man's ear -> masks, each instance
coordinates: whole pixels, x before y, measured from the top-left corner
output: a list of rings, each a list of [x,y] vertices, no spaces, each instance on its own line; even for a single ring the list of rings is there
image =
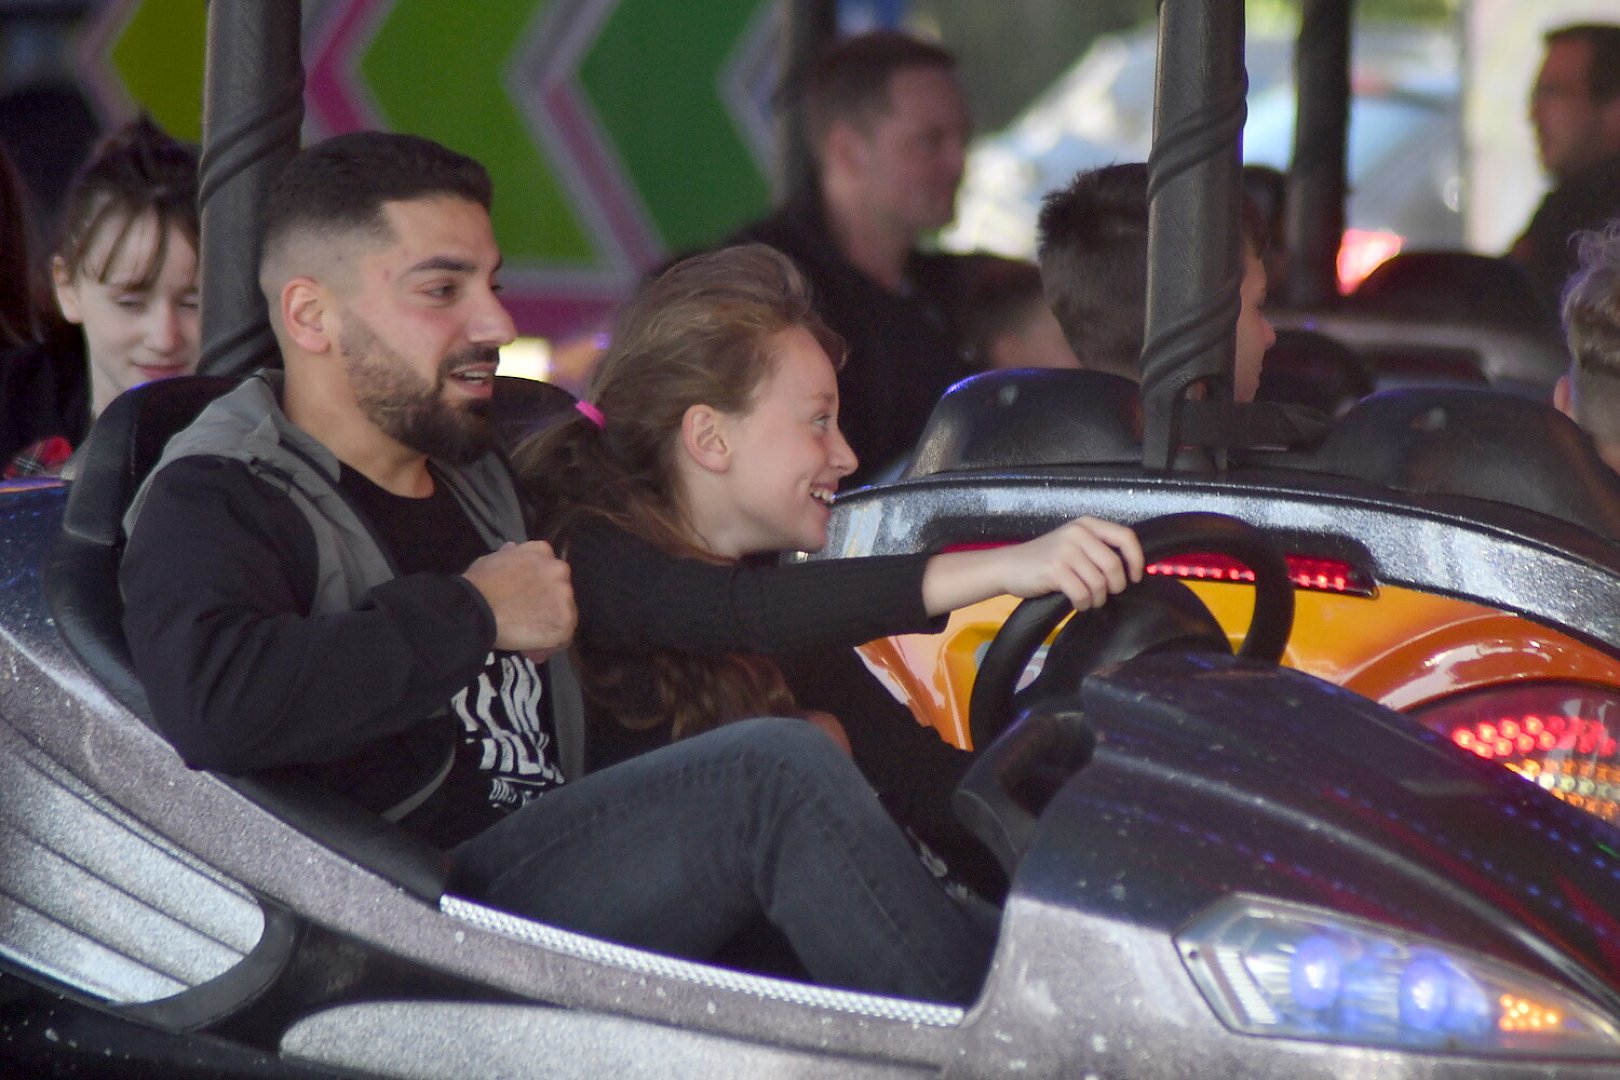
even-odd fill
[[[59,255],[51,259],[51,270],[53,289],[58,307],[66,321],[75,324],[81,324],[83,319],[78,288],[67,268],[65,261]]]
[[[826,133],[823,157],[829,169],[835,169],[842,175],[861,175],[865,170],[869,154],[868,140],[865,134],[852,124],[841,121],[832,124]]]
[[[303,350],[313,354],[323,354],[333,347],[333,313],[327,289],[308,277],[294,277],[283,286],[280,293],[280,317],[288,338]]]
[[[681,433],[681,449],[686,456],[703,469],[716,473],[730,470],[731,456],[725,416],[707,404],[696,404],[688,407],[682,418]]]
[[[1553,406],[1559,411],[1573,420],[1577,419],[1575,415],[1574,406],[1573,384],[1570,375],[1566,373],[1557,380],[1553,392]]]
[[[1616,94],[1598,103],[1598,119],[1600,127],[1602,143],[1610,153],[1620,151],[1620,94]]]

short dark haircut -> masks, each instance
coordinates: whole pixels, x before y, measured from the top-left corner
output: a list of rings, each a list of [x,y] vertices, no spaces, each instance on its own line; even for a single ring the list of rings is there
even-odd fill
[[[957,64],[953,54],[939,46],[897,31],[879,30],[837,40],[815,60],[806,81],[804,100],[807,133],[814,153],[818,153],[827,132],[837,123],[848,123],[862,130],[889,107],[889,83],[895,72],[926,67],[953,73]]]
[[[1558,27],[1548,31],[1543,38],[1547,45],[1568,41],[1584,42],[1589,46],[1588,85],[1590,96],[1597,101],[1606,101],[1620,94],[1620,25],[1608,24],[1582,23]]]
[[[298,152],[277,178],[266,200],[262,216],[263,260],[268,260],[290,233],[312,231],[327,233],[362,232],[385,240],[390,235],[383,209],[385,203],[443,196],[471,201],[489,210],[494,193],[487,171],[478,162],[426,138],[407,134],[364,131],[336,136]]]
[[[1138,361],[1144,344],[1147,301],[1148,168],[1145,162],[1116,164],[1079,172],[1069,186],[1049,192],[1044,198],[1038,220],[1038,257],[1045,296],[1081,366],[1138,379]],[[1253,256],[1263,259],[1268,249],[1266,223],[1253,199],[1242,199],[1241,229],[1244,240]]]
[[[1069,185],[1045,196],[1038,220],[1038,256],[1045,294],[1071,347],[1083,367],[1138,378],[1138,359],[1143,346],[1146,303],[1148,203],[1148,171],[1145,163],[1125,163],[1080,172]]]

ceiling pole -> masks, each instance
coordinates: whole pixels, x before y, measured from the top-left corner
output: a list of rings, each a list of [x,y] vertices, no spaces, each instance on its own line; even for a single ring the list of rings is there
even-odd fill
[[[1245,120],[1247,80],[1243,56],[1244,14],[1242,0],[1160,0],[1154,137],[1149,159],[1148,283],[1145,346],[1141,357],[1144,467],[1167,472],[1181,443],[1181,409],[1189,387],[1204,381],[1207,397],[1228,400],[1242,269],[1239,242],[1239,214],[1241,202],[1240,135]]]
[[[781,80],[775,96],[777,122],[776,139],[776,174],[773,178],[777,202],[784,202],[814,190],[814,166],[811,158],[803,104],[804,81],[815,58],[838,35],[837,0],[785,0],[783,17],[785,22],[780,60]]]
[[[258,284],[258,215],[272,181],[298,149],[303,113],[303,71],[300,52],[301,6],[298,2],[241,2],[237,0],[210,0],[208,16],[199,202],[201,219],[200,260],[202,332],[200,372],[217,375],[242,375],[262,365],[276,348]]]
[[[1290,306],[1324,310],[1338,299],[1337,258],[1345,226],[1345,213],[1350,76],[1349,62],[1354,0],[1304,0],[1300,32],[1294,57],[1298,103],[1293,154],[1289,176],[1285,234],[1291,257],[1287,284],[1280,297]]]

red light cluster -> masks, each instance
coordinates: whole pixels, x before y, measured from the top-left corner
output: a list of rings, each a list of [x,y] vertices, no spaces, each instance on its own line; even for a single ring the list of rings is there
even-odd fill
[[[1459,746],[1489,760],[1542,752],[1561,751],[1609,758],[1620,748],[1620,742],[1610,735],[1604,722],[1560,715],[1543,716],[1529,714],[1518,717],[1508,717],[1457,726],[1451,731],[1451,738]]]

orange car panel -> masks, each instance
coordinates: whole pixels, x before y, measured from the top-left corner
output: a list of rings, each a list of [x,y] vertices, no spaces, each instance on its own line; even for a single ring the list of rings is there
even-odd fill
[[[1296,591],[1296,622],[1283,663],[1350,689],[1399,711],[1458,692],[1524,679],[1557,679],[1620,685],[1620,663],[1573,638],[1520,617],[1464,601],[1384,585],[1371,597],[1305,590]],[[955,612],[942,633],[884,638],[860,647],[864,661],[919,718],[956,746],[969,747],[968,705],[979,657],[1017,602],[1012,597],[998,597]],[[1240,646],[1252,607],[1253,587],[1239,584],[1188,582],[1228,632],[1233,648]]]

